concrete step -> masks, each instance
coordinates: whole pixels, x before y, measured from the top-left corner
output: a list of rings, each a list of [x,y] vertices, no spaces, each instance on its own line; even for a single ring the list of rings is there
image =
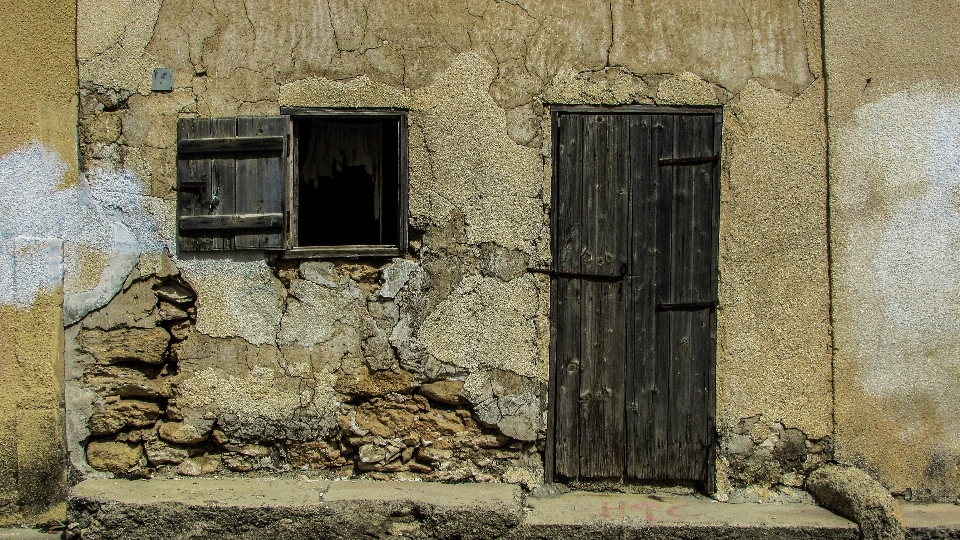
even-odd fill
[[[960,506],[953,504],[918,504],[900,502],[904,525],[907,530],[907,540],[960,539]]]
[[[0,528],[0,540],[56,540],[61,538],[62,534],[50,534],[32,529],[14,528]]]
[[[799,504],[724,504],[697,496],[609,494],[574,492],[540,500],[523,496],[518,487],[502,484],[466,484],[452,485],[418,482],[337,482],[278,479],[183,479],[175,480],[88,480],[72,489],[68,506],[72,535],[86,540],[113,539],[339,539],[402,538],[456,540],[507,540],[614,538],[839,539],[857,539],[858,526],[819,507]],[[906,505],[903,518],[921,538],[959,538],[945,535],[960,529],[960,507]]]

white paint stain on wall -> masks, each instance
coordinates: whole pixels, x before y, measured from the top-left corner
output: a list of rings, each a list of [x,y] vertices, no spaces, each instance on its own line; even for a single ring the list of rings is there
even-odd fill
[[[935,405],[940,419],[960,425],[953,396],[960,364],[960,90],[923,85],[858,108],[854,121],[838,130],[835,187],[838,228],[844,232],[838,238],[838,341],[844,356],[855,361],[860,370],[858,380],[866,392],[878,398],[913,396]]]
[[[79,185],[63,188],[61,184],[68,167],[57,154],[37,142],[0,156],[0,301],[0,305],[30,306],[41,292],[64,284],[64,321],[69,325],[90,311],[104,305],[119,289],[142,253],[157,253],[170,246],[166,216],[173,215],[172,207],[162,200],[146,196],[143,184],[127,171],[94,171],[81,176]],[[85,276],[90,272],[99,272],[100,276]]]

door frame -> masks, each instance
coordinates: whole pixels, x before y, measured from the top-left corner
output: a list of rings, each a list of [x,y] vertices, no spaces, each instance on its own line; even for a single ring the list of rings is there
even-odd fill
[[[722,152],[722,106],[670,106],[648,105],[549,105],[551,145],[551,195],[550,218],[552,270],[556,271],[557,258],[558,202],[558,118],[560,114],[698,114],[712,113],[721,119],[716,123],[715,147],[716,155],[720,156]],[[544,455],[544,481],[548,484],[555,483],[556,421],[557,372],[556,329],[557,281],[551,275],[550,286],[550,325],[548,399],[546,435],[546,443]],[[714,430],[716,425],[716,405],[717,389],[716,364],[719,341],[717,337],[717,305],[713,317],[714,351],[707,378],[712,381],[709,402],[713,415]],[[708,494],[715,493],[717,488],[716,475],[717,441],[709,448],[706,479],[704,487]],[[718,192],[714,218],[717,236],[714,240],[719,258],[720,193]],[[719,289],[719,262],[713,267],[714,280]],[[718,191],[723,186],[718,174]]]

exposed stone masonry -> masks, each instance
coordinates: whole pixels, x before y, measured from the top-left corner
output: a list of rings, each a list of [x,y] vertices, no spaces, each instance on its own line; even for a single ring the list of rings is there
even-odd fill
[[[811,439],[801,430],[784,426],[781,422],[772,421],[762,415],[757,415],[739,421],[736,425],[723,427],[720,431],[718,475],[721,493],[729,493],[730,500],[736,502],[750,501],[755,502],[804,499],[805,495],[800,492],[808,475],[822,465],[832,461],[834,453],[831,435],[820,439]]]
[[[539,383],[503,370],[489,371],[487,382],[466,387],[453,368],[432,362],[428,375],[416,353],[399,354],[390,341],[401,318],[397,303],[419,265],[399,258],[381,268],[355,263],[276,261],[273,271],[286,292],[286,304],[277,345],[256,346],[236,338],[212,338],[196,331],[196,294],[168,257],[160,274],[143,275],[136,269],[110,304],[82,319],[75,347],[83,366],[83,384],[94,396],[87,426],[86,460],[93,469],[129,478],[177,474],[188,476],[309,471],[329,476],[413,477],[441,481],[505,481],[533,488],[542,481],[542,465],[536,421],[541,412]],[[505,258],[495,250],[483,256],[488,267]],[[359,297],[367,298],[364,312],[355,309]],[[233,372],[225,381],[215,371]]]

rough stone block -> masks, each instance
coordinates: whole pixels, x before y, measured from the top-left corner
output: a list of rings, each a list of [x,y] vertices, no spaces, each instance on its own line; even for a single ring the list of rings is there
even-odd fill
[[[116,433],[127,427],[145,427],[152,426],[156,420],[164,414],[161,408],[155,403],[133,400],[118,400],[106,404],[92,415],[88,423],[88,427],[92,435],[104,435]]]
[[[138,464],[143,455],[143,451],[140,445],[132,445],[121,442],[107,441],[103,442],[93,441],[87,445],[87,461],[93,468],[118,474],[126,473],[129,469]]]
[[[82,351],[93,356],[99,364],[112,364],[125,361],[139,361],[151,364],[159,364],[164,362],[167,349],[170,338],[170,334],[163,328],[140,329],[136,328],[121,328],[114,330],[106,331],[95,329],[82,331],[79,339]]]
[[[814,495],[820,505],[859,524],[862,540],[904,540],[905,531],[899,506],[887,490],[867,473],[854,467],[826,465],[809,474],[806,484],[807,489]]]

